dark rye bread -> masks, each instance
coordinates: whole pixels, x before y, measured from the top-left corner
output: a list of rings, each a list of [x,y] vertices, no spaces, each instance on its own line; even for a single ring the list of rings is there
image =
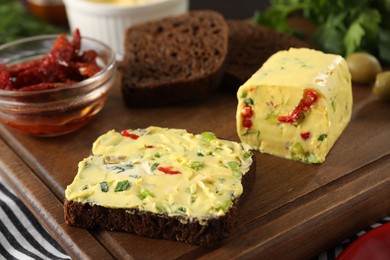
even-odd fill
[[[225,73],[224,84],[225,87],[236,89],[250,78],[262,65],[271,55],[281,50],[286,50],[292,47],[300,48],[301,47],[311,47],[307,43],[293,36],[270,29],[263,26],[254,24],[251,20],[227,20],[229,31],[229,44],[227,61]]]
[[[93,228],[102,228],[114,231],[125,231],[153,238],[173,240],[193,244],[204,246],[212,246],[222,239],[227,237],[230,233],[232,228],[236,225],[238,215],[240,207],[245,201],[253,186],[256,173],[256,159],[253,155],[253,162],[249,171],[242,177],[243,193],[240,197],[235,199],[232,206],[226,215],[208,220],[206,225],[201,225],[197,220],[184,224],[176,217],[170,217],[165,214],[155,214],[135,209],[107,208],[101,206],[65,200],[64,203],[64,215],[66,223],[70,225],[75,226],[92,229]]]
[[[125,44],[125,53],[123,64],[122,93],[126,106],[133,107],[140,107],[155,106],[194,99],[201,98],[215,90],[220,84],[223,78],[224,64],[227,55],[228,41],[228,30],[226,22],[220,14],[213,11],[202,10],[189,12],[183,15],[165,18],[158,20],[137,25],[129,28],[126,33]]]

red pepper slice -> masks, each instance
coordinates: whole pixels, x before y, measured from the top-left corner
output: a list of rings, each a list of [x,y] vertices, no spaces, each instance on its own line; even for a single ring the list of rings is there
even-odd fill
[[[241,113],[244,118],[248,118],[252,117],[253,113],[252,107],[247,105],[243,107],[241,111]]]
[[[249,118],[244,118],[243,121],[243,126],[246,128],[251,128],[253,124],[252,120]]]
[[[311,89],[308,89],[304,90],[303,96],[298,105],[289,115],[285,116],[279,116],[278,118],[279,122],[288,123],[292,123],[297,122],[302,114],[310,109],[312,105],[316,102],[318,98],[318,94],[315,90]]]
[[[139,138],[139,136],[126,130],[122,130],[121,132],[121,136],[122,135],[126,137],[129,137],[134,140],[135,140]]]
[[[165,173],[166,174],[174,175],[175,174],[181,174],[181,172],[179,171],[172,170],[173,168],[173,166],[169,166],[163,167],[164,166],[160,166],[156,169],[158,170]]]
[[[310,136],[310,132],[303,132],[301,133],[301,137],[303,140],[307,140]]]

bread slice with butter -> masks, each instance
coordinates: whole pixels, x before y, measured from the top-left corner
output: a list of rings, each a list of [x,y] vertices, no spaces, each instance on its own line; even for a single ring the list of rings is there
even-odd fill
[[[244,193],[253,181],[255,169],[249,146],[235,142],[219,139],[212,132],[205,132],[197,135],[191,134],[184,130],[150,127],[145,129],[125,130],[119,133],[112,130],[99,137],[93,144],[92,155],[80,162],[78,172],[72,184],[66,187],[64,209],[65,219],[68,224],[88,228],[100,227],[112,230],[122,230],[150,237],[174,240],[201,245],[212,245],[228,235],[236,220],[237,210]]]
[[[321,163],[325,161],[326,156],[347,125],[350,120],[352,111],[352,96],[351,77],[345,60],[340,56],[304,48],[298,49],[292,48],[287,51],[281,51],[271,56],[257,72],[239,88],[237,93],[238,103],[236,118],[237,130],[241,141],[262,152],[282,157],[309,163]]]

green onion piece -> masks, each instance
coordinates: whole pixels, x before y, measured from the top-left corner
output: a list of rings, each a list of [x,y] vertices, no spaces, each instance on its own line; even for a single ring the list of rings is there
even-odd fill
[[[197,156],[204,157],[204,154],[200,152],[197,152]]]
[[[189,163],[188,166],[193,169],[197,171],[203,168],[206,165],[202,162],[198,161],[193,161]]]
[[[105,181],[101,182],[100,183],[100,188],[102,192],[108,192],[109,188],[109,186],[107,182]]]
[[[118,182],[115,188],[115,192],[119,192],[127,190],[130,186],[130,184],[128,180],[124,180],[119,182]]]
[[[305,157],[305,161],[309,163],[314,164],[320,163],[317,157],[313,154],[309,154],[307,157],[306,159]]]
[[[220,208],[223,212],[227,212],[232,205],[232,201],[230,200],[228,200],[224,202],[220,207]]]
[[[157,163],[155,163],[151,166],[151,170],[154,171],[156,168],[157,170],[157,167],[161,164]]]
[[[125,167],[126,171],[128,169],[133,169],[134,167],[134,165],[132,164],[129,164],[125,165]]]
[[[247,159],[252,157],[253,156],[252,152],[248,151],[247,150],[244,154],[244,158]]]
[[[304,155],[305,152],[304,151],[302,144],[299,142],[295,142],[297,143],[293,143],[295,144],[291,146],[290,151],[292,154],[297,155]]]
[[[185,213],[186,212],[186,208],[182,207],[180,207],[176,210],[182,213]]]
[[[149,196],[153,197],[154,195],[150,190],[146,190],[142,192],[137,195],[138,198],[142,200],[143,200]]]
[[[165,210],[166,209],[162,206],[160,206],[156,205],[156,210],[160,213],[164,212]]]
[[[323,141],[327,138],[327,134],[322,134],[318,137],[318,141]]]
[[[253,99],[252,99],[248,97],[246,97],[244,101],[247,105],[254,105],[254,103]]]
[[[232,172],[234,177],[240,178],[242,175],[240,171],[240,167],[239,163],[234,161],[231,161],[227,163],[228,166]]]
[[[234,161],[231,161],[227,163],[229,168],[233,171],[238,171],[239,169],[239,163]]]
[[[205,141],[210,142],[212,140],[216,139],[216,135],[214,133],[210,132],[203,132],[200,134]]]

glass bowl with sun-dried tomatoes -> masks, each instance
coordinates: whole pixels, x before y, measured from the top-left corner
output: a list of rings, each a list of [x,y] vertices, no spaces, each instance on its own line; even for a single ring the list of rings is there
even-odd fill
[[[20,40],[0,46],[0,121],[9,126],[27,134],[39,136],[55,136],[71,132],[82,127],[103,108],[109,91],[115,82],[116,66],[115,52],[108,46],[97,40],[81,36],[79,31],[75,30],[72,35],[48,35],[32,37]]]

